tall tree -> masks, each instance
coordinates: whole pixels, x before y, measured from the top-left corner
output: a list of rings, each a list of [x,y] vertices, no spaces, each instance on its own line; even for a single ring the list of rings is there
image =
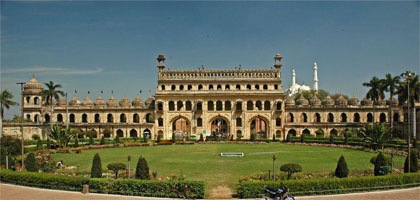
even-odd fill
[[[53,128],[53,121],[52,119],[54,111],[53,108],[53,99],[59,100],[60,96],[64,96],[66,94],[62,91],[58,89],[63,87],[59,84],[54,84],[54,82],[53,81],[49,81],[49,83],[44,83],[47,88],[42,91],[41,94],[46,103],[46,105],[50,105],[50,109],[51,113],[50,118],[50,125],[51,131]]]
[[[7,90],[3,90],[0,95],[0,97],[1,103],[0,101],[1,107],[1,119],[4,119],[4,109],[10,109],[11,106],[15,106],[17,103],[11,100],[14,96]]]
[[[371,99],[374,103],[374,113],[373,122],[375,122],[376,109],[376,105],[379,100],[384,99],[384,93],[383,80],[380,79],[375,76],[368,82],[363,83],[363,86],[368,87],[370,88],[366,95],[366,98]]]
[[[385,79],[381,80],[383,81],[383,86],[385,90],[385,91],[389,92],[390,96],[389,99],[391,105],[392,101],[392,100],[398,86],[400,82],[400,77],[398,76],[393,76],[389,73],[388,72],[385,76]],[[388,114],[390,124],[392,130],[393,126],[392,109],[390,105],[389,110],[389,116]]]
[[[404,81],[401,81],[397,91],[399,103],[402,104],[408,100],[408,96],[410,97],[409,102],[410,100],[410,107],[413,108],[415,103],[416,102],[420,102],[420,84],[419,77],[418,75],[409,78]],[[416,124],[416,119],[415,115],[412,115],[413,124]],[[411,109],[407,112],[411,115],[412,113]],[[408,70],[405,74],[410,73]],[[413,113],[414,111],[416,109],[413,109]],[[417,137],[419,137],[418,134]]]

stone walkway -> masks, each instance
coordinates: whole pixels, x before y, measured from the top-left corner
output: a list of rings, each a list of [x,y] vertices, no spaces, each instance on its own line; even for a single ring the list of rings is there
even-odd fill
[[[72,200],[125,200],[140,199],[144,200],[149,199],[165,199],[163,198],[157,198],[137,197],[113,195],[97,194],[83,194],[80,192],[74,192],[55,190],[43,189],[20,186],[0,183],[0,200],[44,200],[49,199]],[[394,200],[398,199],[405,200],[420,200],[420,187],[413,188],[394,190],[374,192],[362,193],[358,193],[338,195],[333,195],[310,197],[296,197],[297,200],[303,199],[326,200],[373,200]]]

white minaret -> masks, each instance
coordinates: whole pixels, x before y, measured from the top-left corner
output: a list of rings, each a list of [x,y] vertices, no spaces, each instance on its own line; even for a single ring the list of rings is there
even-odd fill
[[[314,91],[318,91],[318,78],[317,71],[318,69],[317,64],[315,61],[313,66],[314,72],[314,76],[313,85],[313,89]]]
[[[292,71],[292,85],[296,85],[296,73],[294,69]]]

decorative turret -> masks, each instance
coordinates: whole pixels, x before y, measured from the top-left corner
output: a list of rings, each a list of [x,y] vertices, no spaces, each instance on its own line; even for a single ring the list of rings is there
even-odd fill
[[[366,97],[361,101],[361,105],[366,106],[372,106],[373,105],[373,101],[371,99],[367,99]]]
[[[38,95],[43,89],[43,88],[42,84],[37,81],[35,77],[35,74],[33,74],[33,76],[31,80],[27,82],[23,85],[24,91],[22,92],[26,95]]]
[[[286,103],[286,107],[291,106],[295,106],[296,103],[295,102],[291,96],[287,96],[286,98],[286,102],[285,105]]]
[[[313,95],[313,96],[310,100],[311,107],[312,106],[317,107],[321,106],[322,102],[321,101],[317,96],[318,95]]]
[[[107,105],[110,107],[117,107],[118,106],[118,102],[113,96],[107,101]]]
[[[280,54],[276,54],[274,58],[275,62],[274,67],[279,70],[280,70],[280,69],[282,65],[281,60],[282,62],[282,56]]]
[[[67,103],[65,98],[63,97],[61,97],[58,102],[58,106],[66,106],[66,102]]]
[[[340,96],[336,99],[335,104],[341,106],[345,106],[349,103],[347,101],[341,93]]]
[[[302,94],[296,102],[296,104],[301,106],[305,106],[309,105],[309,102]]]
[[[69,105],[74,106],[80,105],[82,103],[76,98],[78,97],[73,97],[69,103]]]
[[[146,99],[145,104],[146,108],[150,108],[148,109],[154,108],[154,104],[155,100],[154,100],[153,96],[150,96],[150,97]]]
[[[334,101],[329,95],[322,101],[322,103],[323,105],[328,106],[333,106],[335,102]]]
[[[382,99],[379,99],[377,103],[377,105],[383,106],[387,104],[386,100]]]
[[[165,67],[165,62],[166,58],[161,54],[159,54],[157,58],[158,64],[158,66],[157,66],[159,70],[159,71],[163,71]]]
[[[121,107],[129,107],[131,102],[130,101],[125,95],[120,101],[119,103]]]
[[[95,100],[94,105],[98,107],[102,107],[106,105],[105,101],[103,100],[101,96],[100,96]]]
[[[358,106],[360,103],[357,97],[353,95],[353,97],[349,100],[348,104],[349,102],[349,105],[354,106]]]
[[[88,96],[85,96],[87,97],[83,100],[82,105],[85,106],[93,106],[93,102],[90,100]]]
[[[132,105],[135,107],[143,107],[144,103],[143,102],[139,96],[138,96],[132,101]]]

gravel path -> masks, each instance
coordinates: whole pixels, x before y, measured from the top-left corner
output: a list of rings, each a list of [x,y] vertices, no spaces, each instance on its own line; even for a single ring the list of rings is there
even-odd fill
[[[123,200],[140,199],[144,200],[149,199],[159,199],[163,200],[165,198],[157,198],[137,197],[113,195],[99,194],[83,194],[80,192],[74,192],[55,190],[43,189],[7,184],[0,183],[0,200],[42,200],[49,199],[72,200]],[[295,198],[298,200],[302,199],[327,200],[361,200],[359,199],[368,200],[394,200],[398,199],[405,200],[420,200],[420,187],[413,188],[375,192],[359,193],[336,195],[299,197]]]

